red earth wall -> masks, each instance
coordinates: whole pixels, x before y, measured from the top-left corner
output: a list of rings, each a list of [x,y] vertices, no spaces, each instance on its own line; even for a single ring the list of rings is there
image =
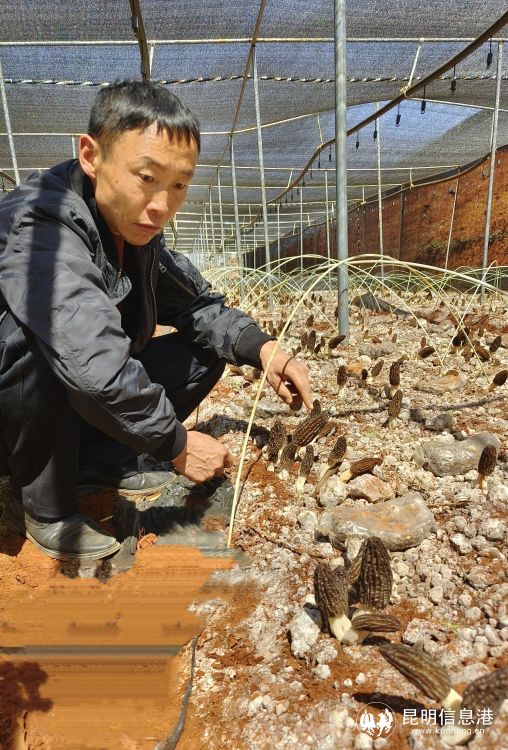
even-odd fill
[[[432,185],[408,187],[401,194],[385,197],[383,201],[383,241],[385,254],[402,260],[444,267],[455,192],[458,185],[449,256],[448,267],[454,269],[464,266],[479,267],[482,263],[489,170],[489,155],[479,165],[459,178],[453,177]],[[508,266],[508,146],[497,151],[491,217],[488,262]],[[349,256],[379,252],[378,205],[375,201],[359,207],[349,213],[348,230]],[[325,224],[304,229],[304,254],[327,255],[326,230]],[[300,243],[299,234],[281,239],[281,259],[295,256],[295,261],[282,267],[287,271],[300,267]],[[331,256],[336,257],[335,221],[330,227]],[[257,247],[256,268],[264,265],[264,247]],[[271,243],[271,259],[277,259],[277,243]],[[246,258],[246,265],[252,267],[252,252]],[[312,265],[315,261],[305,261],[305,265]]]

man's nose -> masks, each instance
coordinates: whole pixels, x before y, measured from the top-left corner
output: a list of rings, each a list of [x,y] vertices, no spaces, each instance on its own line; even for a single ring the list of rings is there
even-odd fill
[[[168,191],[159,191],[153,195],[147,207],[148,211],[152,211],[156,212],[160,214],[169,214],[171,211],[171,202],[170,195]]]

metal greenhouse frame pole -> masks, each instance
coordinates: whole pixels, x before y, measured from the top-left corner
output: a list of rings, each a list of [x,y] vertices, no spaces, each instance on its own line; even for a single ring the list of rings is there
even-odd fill
[[[325,201],[326,223],[326,235],[327,253],[327,257],[329,261],[331,257],[330,240],[329,212],[329,204],[328,183],[328,179],[327,172],[325,169]]]
[[[221,184],[220,177],[220,168],[217,171],[217,182],[218,194],[219,212],[219,216],[221,235],[221,243],[220,247],[222,252],[224,252],[225,237],[224,234],[223,212],[222,207]]]
[[[375,120],[375,130],[377,135],[376,139],[377,143],[377,174],[378,196],[378,217],[379,239],[379,243],[380,255],[382,256],[381,263],[381,279],[384,280],[384,263],[383,259],[384,255],[383,225],[382,196],[381,171],[381,148],[380,125],[380,118]],[[376,104],[376,111],[380,110],[378,101]]]
[[[455,185],[454,197],[453,202],[451,216],[449,232],[448,237],[446,254],[445,259],[445,270],[448,270],[449,254],[453,230],[456,205],[458,192],[459,181],[457,178]]]
[[[278,269],[279,274],[280,272],[280,249],[281,251],[280,242],[280,204],[277,204],[277,253]]]
[[[303,281],[303,220],[303,189],[300,185],[299,194],[300,192],[300,244],[299,242],[300,248],[300,280]]]
[[[258,148],[261,188],[262,208],[265,246],[265,255],[266,271],[268,280],[269,302],[269,311],[273,313],[273,303],[269,237],[268,229],[267,208],[264,167],[262,136],[260,116],[257,65],[256,50],[254,46],[252,53],[252,64],[255,106]]]
[[[346,25],[345,20],[346,0],[334,0],[335,77],[335,127],[336,149],[336,218],[337,256],[340,261],[346,261],[348,256],[347,192],[347,130],[346,107],[346,57],[345,53]],[[348,273],[345,262],[338,267],[338,333],[345,335],[347,341],[349,337],[348,302]]]
[[[498,42],[498,48],[496,78],[496,91],[491,136],[491,146],[489,177],[485,226],[484,243],[482,263],[482,279],[485,279],[488,256],[490,224],[494,176],[496,151],[497,147],[497,138],[498,120],[503,53],[503,42]],[[484,302],[484,288],[482,285],[481,290],[481,302]]]
[[[242,300],[244,295],[243,278],[243,265],[241,239],[241,235],[238,204],[237,191],[236,175],[234,151],[233,136],[232,134],[230,137],[230,160],[232,179],[233,202],[234,206],[234,218],[237,254],[240,278],[240,296]]]
[[[216,243],[215,235],[214,220],[212,202],[212,188],[210,185],[209,190],[209,200],[210,218],[211,228],[212,242],[212,246],[213,252],[215,249],[215,241]]]
[[[4,116],[8,138],[10,152],[16,184],[19,184],[20,180],[14,143],[7,100],[5,86],[1,56],[0,57],[0,91],[2,102]]]

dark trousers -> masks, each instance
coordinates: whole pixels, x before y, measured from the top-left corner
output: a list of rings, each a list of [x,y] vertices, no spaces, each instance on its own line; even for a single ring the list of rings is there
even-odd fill
[[[10,475],[14,496],[20,500],[28,513],[51,520],[77,513],[77,487],[78,467],[80,463],[99,468],[108,476],[123,476],[137,473],[137,456],[128,446],[118,443],[83,420],[70,406],[65,389],[51,371],[33,335],[8,312],[0,321],[0,475]],[[152,381],[163,385],[180,421],[185,420],[211,390],[222,374],[225,363],[212,353],[185,341],[176,333],[153,338],[136,358],[140,360]]]

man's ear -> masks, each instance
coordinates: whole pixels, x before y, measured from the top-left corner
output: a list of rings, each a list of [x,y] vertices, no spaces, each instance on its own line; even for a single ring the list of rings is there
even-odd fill
[[[84,173],[92,180],[96,179],[97,164],[100,159],[100,148],[98,142],[93,137],[88,134],[84,134],[80,136],[79,147],[79,152],[78,156],[81,167]]]

